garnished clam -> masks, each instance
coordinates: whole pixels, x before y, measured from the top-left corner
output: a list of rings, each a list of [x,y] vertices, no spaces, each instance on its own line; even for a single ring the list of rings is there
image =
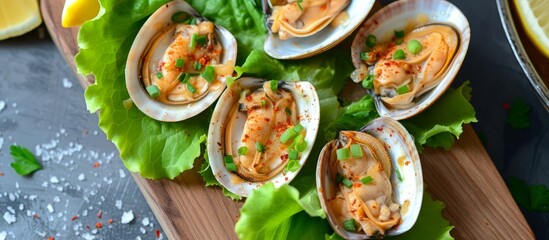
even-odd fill
[[[377,110],[381,116],[387,116],[398,120],[408,118],[419,113],[435,102],[446,90],[452,82],[460,68],[466,54],[470,39],[470,29],[467,19],[459,9],[447,1],[417,0],[403,0],[388,5],[377,12],[364,23],[353,42],[352,49],[352,55],[353,63],[356,68],[352,75],[354,82],[361,82],[375,101]]]
[[[419,214],[423,195],[423,180],[420,160],[412,138],[402,125],[393,119],[382,117],[374,120],[359,131],[341,131],[339,138],[328,143],[322,150],[320,154],[316,172],[318,193],[322,207],[327,214],[328,219],[335,232],[346,239],[365,239],[399,235],[409,230],[414,224]]]
[[[276,188],[289,182],[295,177],[305,162],[312,148],[317,133],[320,116],[319,102],[318,97],[313,86],[307,82],[294,82],[270,81],[254,78],[241,78],[232,85],[225,91],[216,105],[209,129],[207,146],[210,165],[215,176],[220,183],[230,191],[241,196],[247,196],[253,189],[258,188],[266,182],[273,182]]]
[[[325,51],[333,47],[342,41],[354,31],[367,16],[375,1],[373,0],[263,0],[263,5],[266,17],[267,27],[269,31],[264,46],[264,51],[272,57],[279,59],[297,59],[309,57]]]
[[[237,50],[236,40],[227,30],[214,24],[201,16],[189,5],[183,1],[177,0],[165,4],[152,14],[140,30],[133,43],[129,53],[126,65],[126,85],[131,98],[137,107],[145,114],[157,120],[171,122],[185,120],[198,114],[211,105],[221,94],[226,86],[225,79],[232,75],[235,63]]]

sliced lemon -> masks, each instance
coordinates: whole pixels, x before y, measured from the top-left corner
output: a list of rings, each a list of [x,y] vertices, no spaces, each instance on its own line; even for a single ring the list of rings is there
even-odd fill
[[[97,16],[99,11],[100,7],[98,0],[66,0],[65,3],[62,14],[62,26],[66,28],[78,26],[82,25],[86,21],[92,19]]]
[[[40,25],[42,21],[37,0],[0,0],[0,40],[21,35],[30,31]]]
[[[514,0],[519,16],[526,31],[530,38],[539,49],[549,58],[549,1],[545,0]]]

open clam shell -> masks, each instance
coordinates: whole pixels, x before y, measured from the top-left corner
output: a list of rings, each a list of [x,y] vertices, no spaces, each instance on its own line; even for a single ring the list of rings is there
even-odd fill
[[[183,1],[177,0],[167,3],[161,7],[150,16],[138,33],[133,43],[128,56],[125,69],[126,85],[129,94],[132,100],[141,111],[152,118],[161,121],[172,122],[184,120],[192,117],[198,114],[210,106],[221,94],[226,87],[225,80],[227,76],[219,76],[217,80],[215,88],[211,88],[203,94],[194,99],[188,103],[182,104],[167,104],[153,99],[147,92],[142,71],[144,69],[152,73],[157,72],[162,66],[161,61],[166,50],[174,40],[175,28],[176,23],[172,18],[174,14],[185,13],[194,18],[200,21],[208,21],[198,14],[190,5]],[[222,47],[218,64],[222,64],[227,66],[232,69],[236,60],[237,50],[237,44],[235,39],[232,34],[225,29],[216,25],[214,28],[214,38]]]
[[[437,74],[438,83],[430,85],[412,96],[413,99],[411,103],[402,107],[393,107],[384,102],[380,95],[375,94],[373,90],[368,91],[375,101],[377,109],[380,115],[390,117],[397,120],[409,118],[423,111],[436,101],[446,90],[451,84],[458,72],[465,57],[469,45],[470,37],[470,28],[467,19],[461,11],[455,5],[443,0],[401,0],[388,5],[377,12],[364,23],[358,33],[353,42],[351,51],[353,63],[356,69],[357,69],[352,77],[357,82],[364,79],[364,74],[370,73],[376,75],[373,71],[373,66],[368,67],[361,59],[361,52],[365,51],[366,45],[365,43],[369,35],[373,35],[377,37],[378,44],[383,43],[390,42],[395,39],[395,31],[402,30],[418,29],[422,27],[428,27],[431,25],[443,25],[450,26],[457,34],[457,49],[453,55],[453,57],[442,71]]]
[[[364,20],[373,6],[375,0],[351,0],[347,8],[343,10],[343,17],[340,23],[336,23],[338,16],[331,25],[325,24],[325,27],[311,35],[302,37],[296,37],[286,40],[280,40],[278,35],[269,31],[264,46],[265,52],[274,58],[281,59],[299,59],[309,57],[321,53],[330,49],[335,46],[349,36]],[[266,21],[269,21],[270,11],[269,0],[264,0],[263,4],[266,11]],[[270,28],[269,23],[266,25]]]
[[[346,239],[367,239],[380,237],[380,235],[368,235],[363,232],[346,230],[340,216],[340,209],[333,207],[332,201],[339,195],[342,188],[346,189],[335,176],[340,170],[334,169],[340,162],[350,160],[337,160],[336,150],[344,147],[350,141],[348,136],[360,135],[366,133],[381,141],[385,147],[392,167],[388,167],[382,162],[383,170],[390,171],[389,177],[392,189],[392,203],[399,204],[400,221],[390,229],[386,231],[384,235],[391,236],[402,234],[410,229],[416,221],[421,207],[423,194],[423,180],[420,159],[412,138],[400,123],[390,118],[381,117],[374,120],[357,132],[342,132],[339,138],[326,144],[320,154],[316,172],[318,193],[322,207],[327,214],[328,219],[335,232]],[[353,191],[362,187],[361,183],[373,185],[382,184],[375,179],[370,184],[355,180],[352,187]],[[357,161],[374,161],[367,157]],[[359,170],[350,168],[350,172],[354,170],[356,175]]]
[[[278,92],[283,92],[287,97],[289,93],[295,104],[295,111],[291,112],[273,107],[270,102],[269,98],[264,98],[266,102],[261,101],[261,108],[256,105],[244,105],[252,101],[252,93],[266,93],[265,85],[270,82],[263,79],[244,77],[232,84],[221,96],[215,108],[210,124],[208,135],[207,149],[211,168],[216,179],[231,192],[246,197],[254,189],[261,187],[265,182],[273,182],[278,187],[293,180],[305,163],[313,146],[318,131],[320,116],[320,110],[318,96],[313,86],[307,82],[278,82]],[[269,176],[265,178],[251,176],[240,170],[245,168],[241,157],[258,157],[260,151],[255,143],[261,138],[262,143],[266,149],[265,154],[269,153],[271,163],[284,167],[290,161],[288,145],[281,144],[281,133],[289,130],[287,122],[281,125],[278,119],[286,117],[267,115],[271,111],[276,114],[285,114],[293,116],[303,128],[301,135],[306,143],[306,147],[299,154],[298,167],[292,171],[269,172]],[[229,171],[226,160],[226,155],[231,155],[238,170]],[[245,153],[241,154],[240,148],[248,143]],[[253,124],[256,119],[258,124],[251,128],[247,123]],[[265,161],[262,158],[258,163],[260,167]],[[266,111],[263,115],[253,111]],[[264,130],[269,133],[261,135]],[[276,166],[272,169],[281,169]],[[253,135],[248,137],[246,133]],[[271,140],[270,144],[266,139]],[[256,166],[254,161],[254,171]]]

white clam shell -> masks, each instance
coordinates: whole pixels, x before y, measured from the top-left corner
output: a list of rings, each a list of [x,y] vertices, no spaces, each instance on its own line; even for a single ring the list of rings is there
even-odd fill
[[[443,0],[401,0],[388,5],[377,12],[364,23],[354,39],[352,46],[352,59],[354,67],[359,69],[365,65],[360,59],[360,53],[363,49],[366,38],[371,34],[375,35],[378,39],[378,43],[389,41],[394,35],[394,30],[401,30],[405,28],[407,24],[414,20],[420,15],[426,16],[429,21],[425,24],[434,23],[440,23],[452,26],[458,31],[460,38],[459,48],[438,85],[415,99],[412,107],[405,109],[387,109],[378,97],[374,96],[376,107],[380,115],[390,117],[397,120],[405,119],[413,116],[423,111],[436,101],[446,90],[451,84],[458,72],[465,57],[470,41],[470,29],[468,21],[464,14],[455,5]]]
[[[178,12],[185,12],[196,18],[203,19],[190,5],[183,1],[177,0],[168,3],[162,6],[149,17],[138,33],[131,47],[126,64],[125,74],[126,80],[126,86],[131,99],[140,110],[151,118],[161,121],[170,122],[181,121],[193,117],[208,108],[221,94],[225,88],[225,79],[221,79],[223,86],[215,91],[211,92],[198,101],[184,105],[170,105],[164,104],[151,98],[143,86],[139,78],[140,70],[139,61],[147,47],[149,40],[153,38],[157,32],[168,25],[173,23],[171,19],[172,15]],[[236,60],[237,50],[237,44],[235,39],[232,34],[225,29],[216,25],[215,30],[216,38],[223,47],[223,52],[221,56],[221,63]],[[161,59],[164,51],[172,40],[166,38],[162,40],[166,48],[158,48],[154,53],[153,61]]]
[[[410,201],[407,210],[402,215],[402,223],[397,227],[386,232],[386,236],[393,236],[401,234],[407,231],[415,224],[421,208],[424,188],[423,183],[422,171],[420,159],[412,137],[398,121],[385,117],[380,117],[372,121],[360,130],[373,136],[385,143],[392,163],[392,168],[391,181],[393,189],[393,202],[398,204],[402,207],[405,201]],[[334,140],[325,146],[320,154],[316,174],[318,193],[322,207],[327,214],[328,219],[332,227],[339,235],[348,239],[363,239],[376,238],[376,236],[369,237],[365,234],[346,231],[342,225],[335,219],[334,214],[331,209],[327,207],[327,200],[332,199],[337,194],[338,184],[330,178],[330,168],[331,152],[333,148],[337,146]],[[403,181],[399,180],[396,173],[396,168],[400,171]],[[398,159],[404,156],[405,160],[400,163]],[[403,164],[408,160],[410,164]]]
[[[210,124],[208,135],[207,149],[211,168],[215,177],[226,189],[235,194],[246,197],[250,194],[251,191],[262,186],[265,182],[249,182],[244,180],[232,181],[239,178],[237,175],[227,170],[224,163],[225,141],[225,130],[231,107],[238,103],[241,92],[246,89],[256,89],[262,87],[265,80],[261,79],[244,77],[232,84],[221,96],[215,108]],[[286,82],[278,86],[283,89],[289,91],[292,95],[296,102],[299,122],[306,130],[305,140],[307,144],[306,150],[300,154],[300,168],[294,172],[280,173],[272,178],[269,182],[273,182],[275,187],[279,187],[283,184],[288,183],[294,179],[301,169],[308,157],[312,149],[318,130],[320,118],[320,109],[319,100],[314,87],[309,82]],[[246,119],[245,114],[242,113],[242,117],[238,117],[235,121],[237,126],[244,126]],[[240,135],[231,137],[232,141],[237,145],[240,140]]]
[[[311,36],[300,38],[293,38],[286,40],[280,40],[277,34],[268,33],[264,46],[265,52],[272,57],[278,59],[299,59],[309,57],[321,53],[330,49],[335,46],[349,36],[364,20],[373,6],[375,0],[351,0],[351,2],[345,10],[349,17],[346,21],[336,27],[329,25],[319,32],[318,32]]]

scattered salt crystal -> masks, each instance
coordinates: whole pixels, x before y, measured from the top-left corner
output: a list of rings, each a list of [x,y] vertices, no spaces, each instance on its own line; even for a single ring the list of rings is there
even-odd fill
[[[47,208],[50,213],[53,213],[54,211],[54,209],[52,205],[50,203],[49,205],[48,203]]]
[[[59,181],[57,177],[53,176],[50,178],[50,182],[53,183],[59,183]]]
[[[11,214],[15,214],[15,210],[10,206],[8,206],[7,209]]]
[[[134,239],[137,240],[142,240],[140,236],[138,236]],[[0,240],[1,240],[1,239],[0,238]]]
[[[0,231],[0,240],[5,240],[7,235],[6,231],[2,231],[1,233]],[[0,109],[1,111],[1,107]]]
[[[32,216],[32,214],[30,210],[27,210],[26,214],[28,215],[26,216],[30,216],[28,217]]]
[[[85,176],[84,173],[80,173],[78,177],[79,182],[80,181],[84,181],[85,180]]]
[[[123,214],[121,218],[121,223],[123,224],[127,224],[131,222],[131,220],[132,222],[134,218],[133,211],[131,210],[127,212],[123,212]]]
[[[81,235],[83,236],[82,237],[86,240],[94,240],[95,238],[95,236],[89,233],[85,233]]]
[[[163,238],[163,237],[162,233],[158,233],[158,235],[156,239],[158,240],[162,240]]]
[[[62,186],[58,186],[56,189],[61,192],[63,191],[63,187]]]
[[[120,200],[116,200],[115,203],[116,208],[121,209],[122,207],[122,201]]]
[[[8,212],[5,212],[3,216],[4,220],[9,224],[11,224],[15,222],[16,222],[16,218],[15,215]]]
[[[13,193],[9,193],[9,197],[10,201],[15,201],[15,195]]]
[[[48,187],[48,182],[44,181],[41,186],[44,187]]]
[[[19,208],[20,211],[24,210],[24,207],[23,203],[20,203]]]
[[[53,199],[54,202],[60,202],[60,198],[57,196],[56,195]]]
[[[3,144],[4,140],[1,136],[0,138],[0,149],[1,151]]]
[[[148,217],[145,217],[142,221],[142,225],[144,226],[148,226],[150,222]]]
[[[73,85],[71,81],[70,82],[67,78],[63,78],[62,80],[63,84],[63,87],[66,88],[72,88],[72,84]]]
[[[29,198],[29,200],[35,200],[37,197],[37,195],[30,195]]]
[[[125,178],[126,176],[126,174],[123,169],[119,169],[119,172],[120,178]]]
[[[36,232],[39,236],[44,238],[45,236],[46,238],[46,232]]]
[[[83,209],[82,216],[87,216],[88,214],[88,210],[84,210]]]
[[[16,108],[17,107],[17,103],[14,102],[12,105],[13,108]]]
[[[15,188],[18,189],[19,189],[20,186],[18,182],[15,183]],[[1,149],[1,148],[0,147],[0,149]]]
[[[0,101],[0,113],[3,111],[6,105],[5,101]]]
[[[146,234],[146,230],[142,227],[140,227],[140,230],[142,234]]]

